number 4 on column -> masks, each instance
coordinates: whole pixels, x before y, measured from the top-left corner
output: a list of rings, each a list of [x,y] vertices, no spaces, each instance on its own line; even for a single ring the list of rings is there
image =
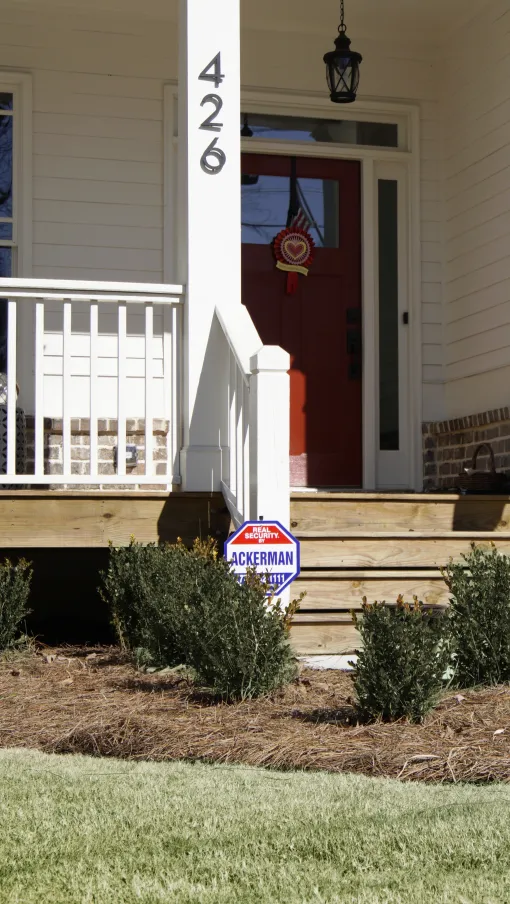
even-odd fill
[[[199,75],[199,80],[210,82],[213,82],[217,89],[223,81],[225,77],[221,72],[221,53],[218,53]]]

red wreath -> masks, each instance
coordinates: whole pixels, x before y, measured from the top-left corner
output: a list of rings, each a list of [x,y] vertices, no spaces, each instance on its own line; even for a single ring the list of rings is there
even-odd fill
[[[273,246],[277,268],[287,272],[286,294],[294,294],[298,286],[298,273],[307,277],[309,268],[313,264],[315,243],[309,232],[301,227],[291,225],[290,228],[283,229],[273,240]]]

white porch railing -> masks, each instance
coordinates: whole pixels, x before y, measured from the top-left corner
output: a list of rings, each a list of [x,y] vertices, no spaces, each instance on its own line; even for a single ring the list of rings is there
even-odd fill
[[[215,314],[221,326],[227,345],[226,387],[219,397],[226,400],[227,452],[222,461],[222,490],[234,524],[239,527],[245,520],[277,520],[289,528],[290,512],[289,471],[289,429],[290,391],[288,371],[290,366],[290,356],[278,346],[263,346],[246,308],[239,304],[238,308],[225,310],[216,308]]]
[[[5,460],[1,463],[0,486],[5,485],[150,485],[168,487],[176,480],[180,443],[180,378],[182,286],[79,281],[0,279],[0,298],[5,298],[8,310],[6,386],[0,393],[0,406],[3,410]],[[22,441],[15,428],[21,411],[29,433],[33,433],[33,461],[20,466],[17,444]],[[126,443],[130,433],[143,437],[144,462],[132,468],[126,462]],[[72,444],[73,435],[79,434],[81,447]]]

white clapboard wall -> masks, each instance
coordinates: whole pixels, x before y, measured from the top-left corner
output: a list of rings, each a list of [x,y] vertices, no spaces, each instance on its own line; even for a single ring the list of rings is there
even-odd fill
[[[510,5],[507,0],[492,0],[483,6],[476,20],[459,31],[450,42],[442,111],[445,133],[445,373],[448,409],[451,417],[480,412],[508,405],[508,388],[510,377]],[[476,48],[476,61],[486,59],[482,77],[478,63],[474,62],[471,48]]]
[[[151,13],[160,12],[164,19],[144,18],[143,5],[125,2],[126,14],[100,11],[106,4],[94,0],[85,7],[72,0],[45,9],[43,0],[40,12],[9,5],[3,10],[0,37],[0,66],[32,73],[34,93],[33,140],[34,157],[33,210],[34,222],[33,277],[155,282],[176,280],[173,273],[164,273],[163,250],[164,193],[164,157],[175,152],[172,140],[164,148],[163,85],[177,80],[177,0],[148,4]],[[440,200],[441,138],[439,131],[440,74],[431,62],[430,41],[392,39],[381,41],[376,33],[369,38],[369,21],[356,44],[364,56],[361,93],[363,97],[405,100],[421,104],[422,207],[422,289],[424,416],[427,420],[442,417],[442,208]],[[282,40],[282,31],[273,27],[272,16],[257,13],[244,3],[244,21],[249,23],[242,36],[242,76],[244,85],[316,93],[325,91],[322,55],[335,35],[334,9],[330,27],[307,29],[308,14],[299,33],[299,18],[293,25],[292,41]],[[59,343],[51,328],[59,316],[56,308],[47,328],[47,387],[56,400],[59,394]],[[73,354],[73,380],[79,397],[86,357],[86,342],[77,334]],[[109,347],[116,339],[108,328],[102,337],[105,402],[111,392]],[[133,373],[133,399],[136,395],[136,336],[130,338],[130,369]]]

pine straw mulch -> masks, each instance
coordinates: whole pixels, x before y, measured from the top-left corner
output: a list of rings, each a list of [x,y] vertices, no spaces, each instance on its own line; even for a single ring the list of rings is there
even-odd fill
[[[357,724],[350,676],[344,672],[304,670],[292,685],[271,697],[233,705],[214,700],[177,672],[140,674],[116,648],[81,649],[72,647],[21,654],[0,659],[0,746],[37,748],[45,752],[73,753],[157,761],[183,759],[249,764],[263,767],[351,772],[409,780],[483,782],[510,779],[510,686],[448,694],[423,724]]]

